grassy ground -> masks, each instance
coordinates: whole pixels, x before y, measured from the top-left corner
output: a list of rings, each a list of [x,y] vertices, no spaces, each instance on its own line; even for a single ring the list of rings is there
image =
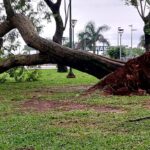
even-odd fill
[[[104,96],[97,93],[84,97],[79,97],[80,93],[82,93],[84,89],[90,85],[95,84],[98,80],[88,75],[75,71],[77,78],[75,79],[66,79],[66,74],[62,73],[57,74],[55,70],[45,70],[41,72],[41,80],[36,82],[30,82],[16,83],[12,81],[0,85],[0,150],[30,149],[41,150],[99,150],[132,150],[130,149],[139,150],[150,150],[150,109],[145,108],[150,104],[150,96],[134,96],[130,97],[122,96]],[[23,107],[23,104],[30,100],[36,100],[44,102],[65,102],[88,105],[87,109],[73,109],[67,110],[55,108],[42,111],[31,109]],[[104,106],[112,108],[120,108],[123,112],[114,112],[114,113],[107,111],[105,112],[94,109],[89,109],[92,108]]]

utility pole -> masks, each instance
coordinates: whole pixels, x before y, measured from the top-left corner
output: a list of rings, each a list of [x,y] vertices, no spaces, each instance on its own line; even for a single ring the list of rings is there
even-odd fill
[[[72,35],[72,0],[69,0],[69,44],[70,48],[73,48]],[[67,78],[75,78],[75,76],[73,72],[71,67],[70,66],[69,72],[67,76]]]
[[[119,48],[120,43],[119,40],[120,42],[119,37],[120,39],[119,34],[119,29],[122,27],[118,27],[117,32],[117,45]]]
[[[133,53],[133,31],[136,31],[136,29],[133,29],[133,25],[129,25],[129,26],[131,29],[131,44],[130,57],[132,57]]]
[[[124,31],[125,30],[120,27],[118,27],[118,34],[120,38],[120,61],[122,58],[122,35]]]

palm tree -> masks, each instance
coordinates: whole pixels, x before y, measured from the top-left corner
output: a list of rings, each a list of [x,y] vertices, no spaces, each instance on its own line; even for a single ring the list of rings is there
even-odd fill
[[[89,21],[85,27],[85,31],[84,31],[80,33],[79,32],[78,38],[79,36],[80,45],[84,46],[82,45],[85,44],[86,41],[86,47],[87,47],[95,53],[96,51],[96,44],[97,42],[106,43],[104,44],[109,45],[109,43],[107,39],[100,33],[106,31],[110,28],[106,25],[104,25],[97,28],[96,27],[94,22],[90,21],[90,23]]]
[[[83,50],[87,50],[86,49],[90,42],[89,38],[87,37],[85,31],[83,31],[79,33],[78,36],[79,42],[77,46],[77,49],[79,49],[79,48]]]

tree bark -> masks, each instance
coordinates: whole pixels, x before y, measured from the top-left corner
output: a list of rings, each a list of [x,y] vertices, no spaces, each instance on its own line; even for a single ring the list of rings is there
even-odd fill
[[[0,37],[0,51],[3,45],[3,38]]]
[[[53,13],[54,19],[55,19],[56,27],[55,33],[53,37],[53,41],[61,45],[62,45],[62,40],[64,29],[65,29],[63,25],[63,21],[61,16],[60,13],[60,9],[61,1],[63,0],[56,0],[58,1],[54,4],[55,3],[51,2],[51,0],[45,0],[45,1]],[[67,72],[67,67],[61,64],[57,64],[57,71],[60,72]]]
[[[99,56],[86,52],[79,50],[73,50],[69,48],[65,47],[62,46],[50,40],[47,40],[39,36],[35,29],[34,28],[33,24],[28,20],[28,18],[20,14],[15,14],[10,20],[11,25],[19,30],[20,33],[27,45],[31,47],[40,51],[40,53],[50,59],[50,62],[54,63],[53,62],[68,66],[90,74],[98,78],[101,78],[118,68],[124,65],[124,62],[122,62]],[[0,27],[0,37],[4,35],[3,28],[1,28]],[[1,30],[1,29],[2,29],[2,33]],[[9,30],[4,30],[7,31]]]
[[[145,42],[145,47],[146,51],[149,51],[150,49],[150,20],[146,22],[144,28]]]
[[[148,51],[150,50],[150,12],[147,16],[142,18],[144,22],[144,29],[145,43],[145,50]]]
[[[100,56],[83,51],[79,50],[73,50],[69,48],[60,45],[50,40],[47,40],[39,36],[35,29],[33,25],[28,19],[28,18],[23,15],[19,14],[15,14],[9,18],[8,17],[9,22],[7,25],[5,20],[5,22],[0,24],[0,37],[2,37],[9,32],[12,28],[17,28],[27,45],[33,48],[39,50],[40,54],[25,56],[15,56],[1,62],[0,63],[0,72],[3,72],[13,67],[25,65],[33,65],[47,63],[56,63],[69,66],[76,69],[87,73],[99,78],[106,76],[101,82],[93,88],[100,88],[105,90],[112,94],[124,95],[129,94],[132,92],[150,92],[150,60],[149,62],[150,56],[150,52],[145,53],[145,54],[126,63],[120,61],[114,60],[101,56]]]
[[[31,66],[40,64],[51,63],[49,62],[54,63],[55,63],[55,62],[45,55],[39,54],[36,54],[32,55],[23,55],[11,56],[11,57],[0,62],[0,73],[2,73],[14,67],[23,66]]]
[[[56,13],[58,14],[54,14],[54,16],[56,24],[56,29],[53,39],[53,41],[57,43],[62,45],[62,38],[64,30],[62,18],[61,19],[60,13]],[[61,64],[57,64],[57,71],[60,72],[67,72],[67,67]]]
[[[150,60],[149,62],[150,56],[150,51],[148,52],[147,52],[141,56],[131,60],[126,63],[124,67],[118,68],[118,69],[107,76],[100,82],[96,85],[89,90],[102,89],[109,94],[120,95],[129,95],[132,93],[141,94],[150,93]]]

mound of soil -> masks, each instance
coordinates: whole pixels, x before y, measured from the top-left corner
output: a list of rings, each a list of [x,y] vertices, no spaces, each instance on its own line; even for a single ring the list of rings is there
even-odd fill
[[[132,94],[143,95],[146,93],[150,93],[150,62],[149,60],[150,56],[150,52],[147,52],[141,56],[128,61],[125,65],[125,66],[118,69],[104,78],[103,80],[96,85],[90,89],[92,91],[98,89],[102,89],[106,92],[110,94],[117,95],[128,95]]]
[[[148,102],[147,100],[144,104],[144,107],[148,109],[150,109],[150,99]]]

